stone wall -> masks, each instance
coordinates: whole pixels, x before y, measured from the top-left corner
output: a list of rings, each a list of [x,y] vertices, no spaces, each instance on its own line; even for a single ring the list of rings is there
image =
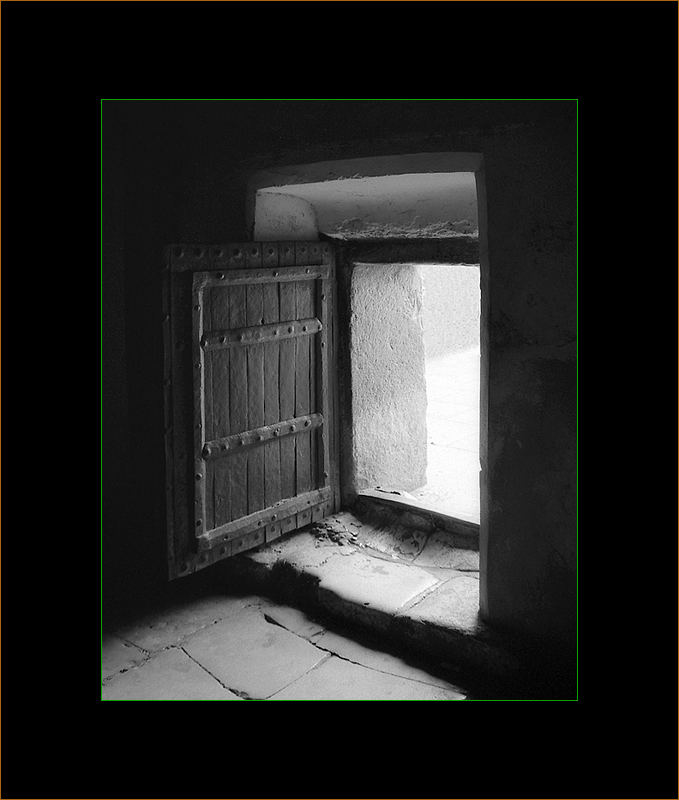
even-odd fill
[[[424,366],[425,358],[422,325],[422,286],[418,269],[412,266],[393,266],[357,265],[353,270],[351,281],[351,359],[354,486],[349,491],[381,486],[410,490],[423,486],[426,481],[426,392]]]
[[[479,271],[478,267],[454,265],[424,265],[419,267],[423,290],[423,320],[425,353],[427,359],[460,351],[479,344],[480,298]]]

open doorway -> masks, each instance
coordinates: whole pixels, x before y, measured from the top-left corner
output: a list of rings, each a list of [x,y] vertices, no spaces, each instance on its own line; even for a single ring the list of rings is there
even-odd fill
[[[355,264],[351,276],[350,323],[353,436],[352,456],[355,485],[358,492],[375,491],[441,514],[478,525],[480,520],[479,480],[480,376],[480,291],[478,266],[446,264],[360,264]]]
[[[427,448],[426,484],[414,492],[417,498],[433,509],[454,517],[480,523],[479,477],[480,331],[480,287],[478,266],[433,264],[419,266],[422,289],[422,319],[425,365]]]
[[[478,196],[481,166],[479,154],[440,153],[300,165],[257,174],[250,182],[249,216],[256,239],[319,238],[332,240],[337,252],[339,307],[339,378],[340,458],[342,502],[351,505],[357,496],[376,491],[462,522],[478,544],[481,519],[480,481],[485,449],[484,337],[480,336],[480,269],[481,257]],[[441,342],[436,343],[431,321],[438,316]]]

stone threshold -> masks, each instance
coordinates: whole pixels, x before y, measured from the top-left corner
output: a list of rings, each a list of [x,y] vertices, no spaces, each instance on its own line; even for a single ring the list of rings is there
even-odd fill
[[[366,514],[373,512],[388,522],[397,519],[425,530],[441,530],[450,534],[452,543],[456,547],[478,551],[479,547],[479,523],[466,516],[452,516],[431,508],[425,503],[397,490],[383,489],[359,490],[353,508]]]
[[[455,547],[445,531],[436,530],[429,533],[406,526],[383,528],[347,510],[269,544],[225,561],[223,567],[230,591],[255,592],[296,607],[315,618],[369,634],[393,649],[427,659],[463,680],[480,696],[510,699],[525,696],[527,675],[524,661],[479,618],[478,552]]]

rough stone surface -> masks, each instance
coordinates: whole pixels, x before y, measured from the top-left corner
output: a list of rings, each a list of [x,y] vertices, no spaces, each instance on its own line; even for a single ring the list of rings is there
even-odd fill
[[[468,633],[475,633],[479,622],[479,581],[471,577],[462,575],[451,579],[426,596],[403,612],[411,619],[432,624],[444,628],[454,629]]]
[[[114,636],[108,636],[103,639],[102,646],[102,678],[106,678],[140,664],[147,656],[137,647]]]
[[[310,638],[321,633],[325,630],[324,626],[316,622],[303,612],[293,607],[266,603],[262,605],[262,612],[276,623],[291,632],[299,636],[306,638]]]
[[[378,486],[394,486],[408,490],[422,486],[426,480],[426,394],[422,321],[422,288],[417,266],[381,266],[356,265],[353,271],[351,286],[351,365],[354,481],[356,490]]]
[[[173,648],[157,654],[143,665],[127,671],[105,683],[102,689],[102,699],[107,700],[240,700],[238,696],[228,691],[180,649]]]
[[[331,656],[327,661],[275,695],[272,700],[462,700],[465,696],[458,692],[403,678],[384,674]]]
[[[204,627],[233,614],[238,612],[253,602],[253,598],[237,598],[218,595],[213,595],[151,613],[131,624],[122,627],[116,632],[120,637],[148,651],[156,651],[180,643],[187,637]]]
[[[452,544],[450,535],[444,532],[436,531],[431,533],[423,549],[416,557],[413,562],[416,566],[423,567],[427,566],[462,570],[479,570],[479,552],[457,548]]]
[[[232,691],[241,692],[252,698],[261,699],[267,698],[304,674],[328,655],[300,637],[266,621],[260,610],[248,609],[194,635],[185,645],[187,652]]]
[[[456,691],[459,689],[444,679],[435,677],[425,670],[415,667],[398,657],[374,647],[370,647],[331,631],[326,631],[313,639],[314,644],[320,648],[328,650],[344,659],[384,673]]]
[[[426,572],[418,568],[398,563],[391,563],[385,560],[372,558],[360,553],[355,553],[346,558],[335,557],[324,566],[319,588],[333,594],[350,603],[390,614],[395,613],[409,601],[437,583],[436,579]]]

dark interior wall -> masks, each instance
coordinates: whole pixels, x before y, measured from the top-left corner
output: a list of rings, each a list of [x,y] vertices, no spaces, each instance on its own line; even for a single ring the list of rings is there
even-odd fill
[[[481,152],[484,158],[490,258],[489,457],[488,577],[484,611],[491,620],[526,633],[573,641],[575,614],[575,106],[574,102],[240,102],[104,103],[104,167],[119,163],[113,171],[119,191],[106,190],[104,211],[112,244],[105,249],[105,339],[111,375],[119,375],[121,389],[103,421],[111,441],[118,425],[129,448],[109,448],[104,457],[110,473],[126,475],[128,484],[119,491],[129,521],[122,525],[111,494],[105,496],[104,563],[109,559],[104,590],[109,605],[157,591],[165,585],[164,520],[164,465],[162,425],[160,271],[163,246],[174,241],[222,241],[247,239],[244,202],[249,174],[270,166],[341,158],[421,152]]]

